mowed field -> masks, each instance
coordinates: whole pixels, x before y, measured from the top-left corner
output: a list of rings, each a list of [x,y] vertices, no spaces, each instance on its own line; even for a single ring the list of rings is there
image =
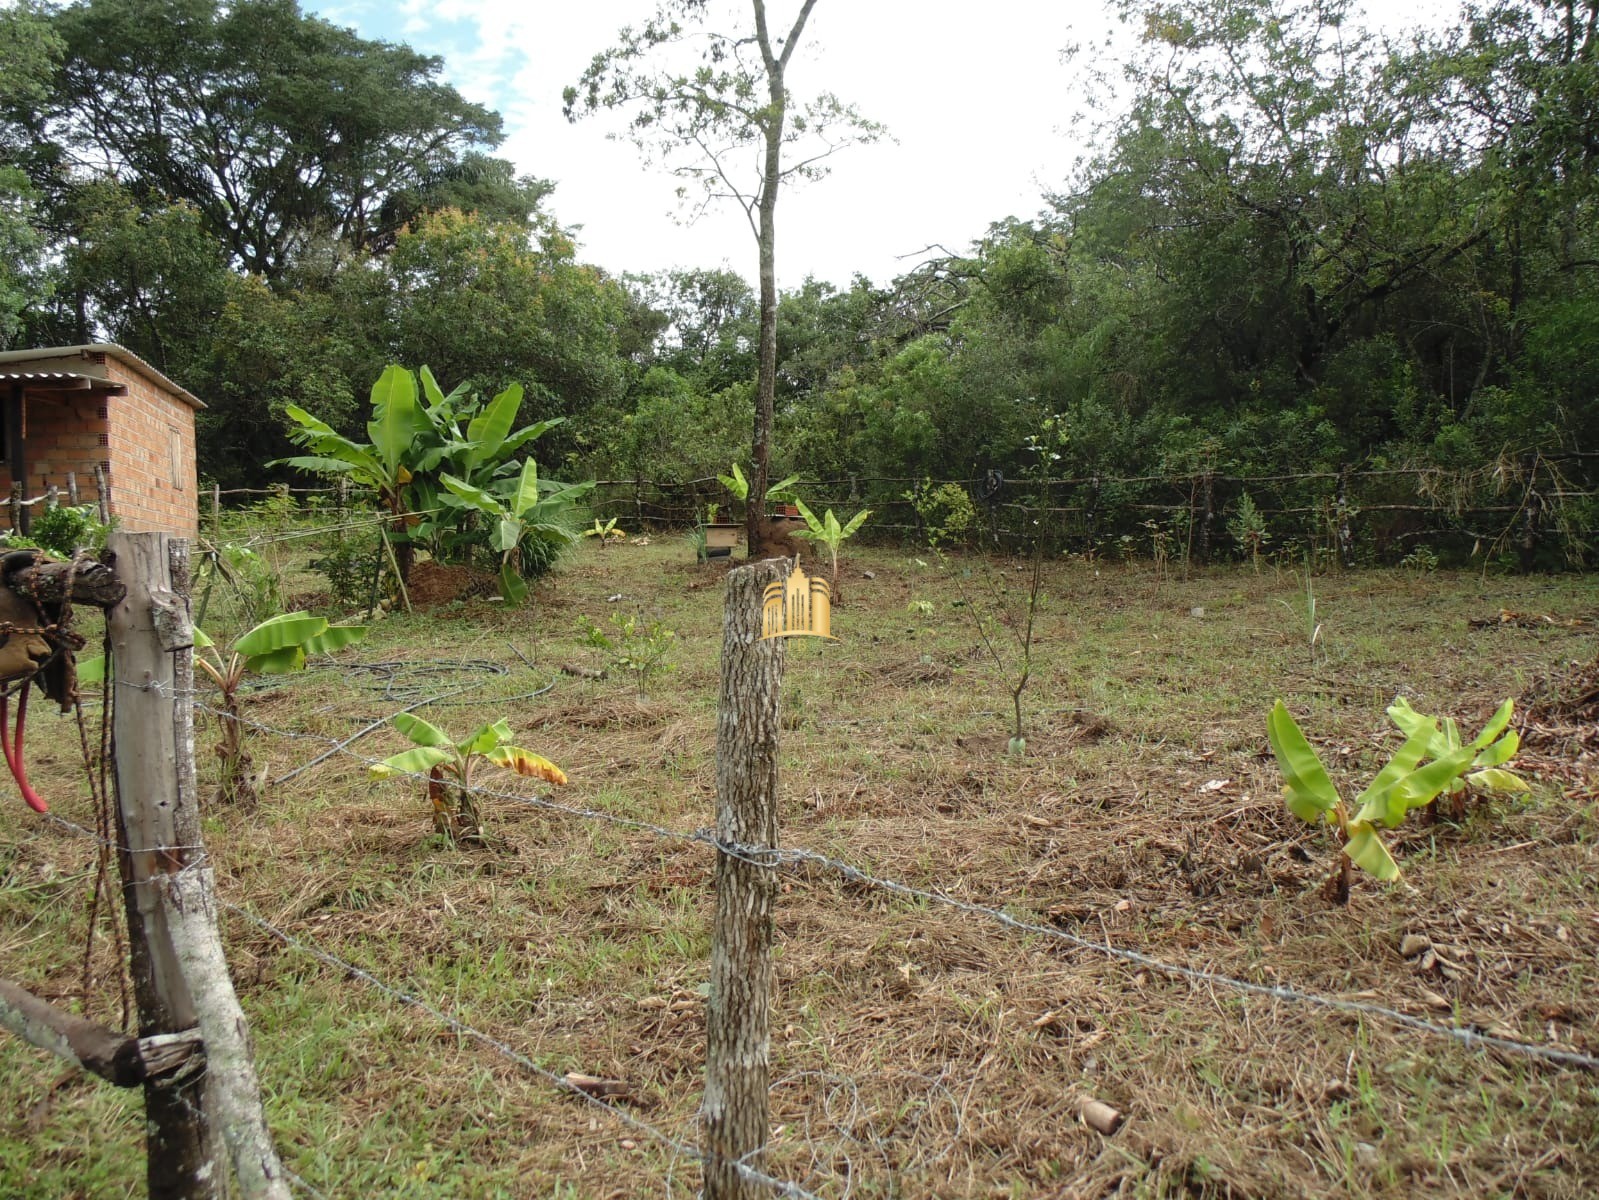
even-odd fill
[[[823,1197],[1587,1197],[1599,1190],[1599,1074],[1286,993],[1343,1000],[1536,1046],[1599,1056],[1599,596],[1591,578],[1356,570],[1312,579],[1320,638],[1309,641],[1303,574],[1267,566],[1196,569],[1062,560],[1044,566],[1024,755],[1008,755],[1010,684],[985,653],[973,617],[1005,586],[1013,611],[1026,601],[1028,564],[869,547],[845,554],[832,644],[792,642],[783,686],[783,844],[814,853],[781,867],[774,996],[771,1173]],[[697,565],[680,537],[583,548],[513,612],[424,563],[416,613],[391,615],[338,661],[249,691],[250,750],[277,781],[368,725],[408,706],[459,736],[496,717],[570,775],[564,789],[485,770],[488,847],[442,844],[417,781],[369,779],[366,765],[408,744],[387,725],[269,789],[255,812],[209,808],[205,832],[226,910],[225,934],[281,1153],[308,1193],[337,1197],[695,1196],[714,851],[689,836],[714,824],[716,702],[725,569]],[[1391,886],[1358,875],[1347,908],[1322,895],[1337,846],[1284,811],[1264,715],[1282,697],[1351,797],[1401,741],[1382,710],[1397,694],[1474,732],[1505,697],[1516,697],[1529,795],[1413,814],[1390,840],[1405,875]],[[143,1194],[141,1102],[3,1035],[0,1049],[0,1196],[115,1198]],[[121,1011],[111,929],[102,916],[82,991],[95,842],[27,811],[9,786],[0,802],[0,974],[115,1024]],[[578,627],[635,613],[675,631],[669,664],[642,697],[625,673],[579,679],[561,666],[601,667]],[[39,707],[28,732],[34,783],[72,823],[96,825],[74,722]],[[633,1125],[561,1092],[514,1055],[549,1071],[618,1079]],[[1108,1138],[1078,1119],[1084,1098],[1115,1106],[1126,1122]],[[214,778],[214,718],[198,714],[201,782]],[[206,618],[214,636],[231,618],[220,586]],[[317,586],[288,556],[290,593]],[[1285,990],[1275,997],[1241,992],[1229,979]]]

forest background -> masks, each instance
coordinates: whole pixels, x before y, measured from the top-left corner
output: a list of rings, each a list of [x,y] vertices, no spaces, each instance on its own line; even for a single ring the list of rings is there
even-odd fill
[[[1281,474],[1425,466],[1501,478],[1534,456],[1567,463],[1573,531],[1599,526],[1586,482],[1599,441],[1599,219],[1599,0],[1496,0],[1398,38],[1362,32],[1341,0],[1120,0],[1117,9],[1135,35],[1123,62],[1068,66],[1077,87],[1104,100],[1090,151],[1029,220],[997,220],[961,253],[936,250],[890,283],[807,281],[780,298],[774,474],[847,481],[863,505],[901,496],[909,479],[1025,478],[1040,429],[1066,429],[1058,474],[1113,477]],[[441,59],[332,25],[286,0],[91,0],[60,6],[23,1],[0,11],[0,349],[106,340],[122,343],[200,395],[200,472],[229,488],[288,478],[288,404],[352,431],[368,416],[367,393],[386,363],[427,364],[441,381],[491,394],[516,381],[528,390],[519,421],[567,417],[538,444],[540,460],[564,478],[692,480],[712,476],[749,455],[759,312],[750,284],[728,268],[619,276],[582,261],[572,231],[583,215],[554,212],[551,184],[496,156],[502,120],[443,82]]]

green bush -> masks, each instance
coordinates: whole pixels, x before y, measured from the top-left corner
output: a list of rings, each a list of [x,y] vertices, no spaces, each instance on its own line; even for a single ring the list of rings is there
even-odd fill
[[[374,578],[378,578],[376,597],[380,601],[393,596],[396,590],[392,567],[381,559],[386,558],[380,538],[374,530],[336,535],[325,552],[310,561],[309,566],[327,579],[331,604],[336,610],[347,611],[365,607],[372,601]]]
[[[26,536],[14,532],[5,539],[6,546],[16,548],[39,548],[62,558],[70,558],[81,549],[96,553],[103,550],[112,525],[100,523],[95,504],[73,506],[47,506],[33,513]]]

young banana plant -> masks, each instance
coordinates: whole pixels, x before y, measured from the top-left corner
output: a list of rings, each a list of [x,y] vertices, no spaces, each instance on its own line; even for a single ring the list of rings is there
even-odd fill
[[[1320,760],[1280,699],[1267,718],[1268,740],[1285,779],[1284,796],[1289,811],[1311,824],[1328,823],[1336,828],[1342,843],[1339,868],[1328,884],[1336,903],[1348,903],[1351,866],[1357,866],[1382,881],[1398,879],[1400,870],[1381,837],[1380,829],[1396,829],[1410,809],[1428,804],[1441,794],[1471,784],[1495,790],[1526,790],[1527,784],[1512,772],[1500,769],[1519,749],[1519,735],[1506,729],[1513,713],[1513,702],[1507,699],[1477,738],[1463,745],[1454,721],[1439,722],[1416,712],[1401,698],[1386,711],[1407,739],[1351,806],[1345,803]]]
[[[474,768],[484,762],[558,785],[567,784],[566,774],[548,759],[511,743],[512,732],[505,718],[483,725],[461,742],[454,741],[444,730],[411,713],[397,714],[392,723],[416,745],[369,768],[371,776],[382,779],[399,775],[425,775],[435,831],[455,843],[481,843],[484,839],[481,816],[473,789]]]
[[[226,653],[199,627],[194,627],[194,665],[218,686],[221,703],[218,718],[222,734],[216,750],[221,763],[218,800],[250,807],[259,801],[259,783],[252,770],[252,759],[244,740],[239,691],[247,674],[280,675],[304,670],[311,655],[331,653],[359,641],[368,632],[365,626],[333,625],[326,619],[303,611],[272,616],[239,636]],[[79,678],[90,683],[104,679],[105,658],[98,656],[79,665]]]
[[[872,513],[869,509],[860,511],[842,526],[830,508],[819,520],[802,501],[796,501],[796,505],[808,528],[802,531],[795,531],[793,536],[820,542],[828,548],[831,561],[831,573],[830,580],[833,596],[837,598],[838,553],[841,545],[856,532]]]

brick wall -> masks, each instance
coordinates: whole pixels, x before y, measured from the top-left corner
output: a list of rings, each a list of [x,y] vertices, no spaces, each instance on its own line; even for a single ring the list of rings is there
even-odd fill
[[[74,473],[82,502],[92,502],[98,498],[94,475],[95,468],[108,460],[108,421],[102,413],[106,397],[87,392],[79,394],[55,393],[48,397],[29,396],[24,405],[24,417],[27,477],[23,491],[27,499],[43,494],[53,484],[58,490],[63,504],[68,502],[68,472]],[[2,480],[8,490],[12,480],[8,471]]]
[[[143,532],[163,531],[191,538],[199,531],[194,413],[191,407],[119,361],[108,363],[112,379],[126,386],[126,394],[103,397],[109,415],[106,424],[109,445],[103,450],[109,469],[112,513],[126,530]]]

